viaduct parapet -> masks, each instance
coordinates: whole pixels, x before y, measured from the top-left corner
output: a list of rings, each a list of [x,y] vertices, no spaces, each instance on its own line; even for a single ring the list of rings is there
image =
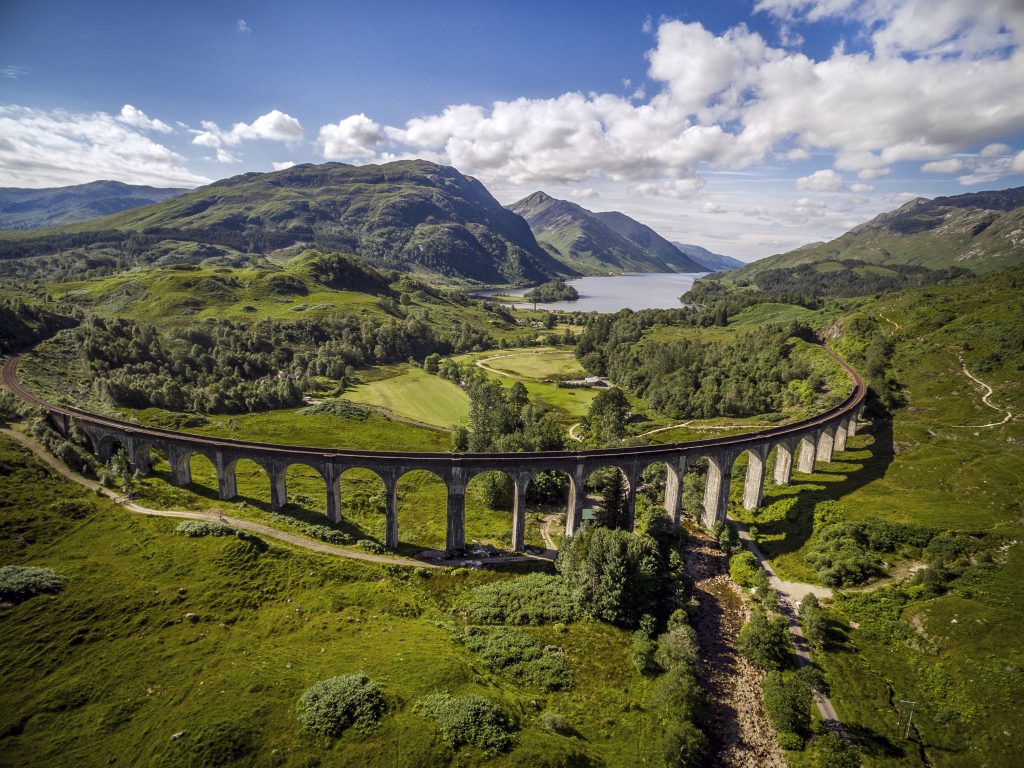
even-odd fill
[[[633,526],[637,489],[642,471],[652,464],[666,465],[665,511],[677,526],[681,515],[682,482],[688,466],[704,458],[709,462],[701,523],[709,528],[725,520],[733,463],[745,452],[748,456],[742,503],[747,510],[761,505],[769,453],[776,451],[772,480],[777,485],[788,485],[793,470],[810,474],[817,462],[830,462],[834,451],[844,451],[847,437],[854,435],[868,389],[863,378],[844,361],[836,358],[854,382],[853,393],[841,404],[820,415],[796,423],[734,436],[663,445],[571,451],[475,454],[362,451],[271,444],[210,437],[140,425],[45,401],[24,387],[16,377],[17,357],[5,361],[2,383],[23,400],[43,410],[56,429],[67,438],[74,426],[87,436],[98,460],[107,461],[118,444],[123,447],[133,468],[144,475],[151,471],[151,450],[163,452],[171,468],[170,480],[176,487],[191,484],[190,459],[194,453],[207,457],[216,470],[220,500],[236,497],[236,462],[247,458],[263,468],[269,478],[272,508],[279,511],[287,502],[286,473],[290,465],[303,464],[318,472],[326,484],[327,516],[333,522],[341,521],[341,475],[351,469],[366,469],[378,474],[386,489],[386,546],[393,549],[399,544],[397,489],[399,478],[413,470],[427,470],[441,479],[447,488],[446,551],[455,555],[465,548],[465,495],[468,482],[478,474],[497,471],[507,474],[513,483],[512,550],[522,551],[525,541],[526,489],[532,477],[544,471],[560,471],[570,478],[566,535],[571,536],[577,531],[585,499],[585,481],[594,471],[616,466],[627,479],[628,528]]]

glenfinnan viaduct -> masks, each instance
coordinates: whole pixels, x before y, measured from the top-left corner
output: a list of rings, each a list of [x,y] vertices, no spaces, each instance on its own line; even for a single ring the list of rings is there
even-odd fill
[[[67,438],[73,425],[89,438],[99,460],[108,460],[117,442],[123,446],[133,467],[143,475],[151,471],[150,450],[162,451],[171,467],[171,483],[183,487],[191,482],[190,459],[193,452],[207,457],[216,469],[219,497],[225,501],[236,496],[235,466],[239,460],[248,459],[262,467],[269,476],[272,508],[279,511],[287,502],[286,473],[289,465],[304,464],[319,472],[326,485],[328,519],[336,522],[341,520],[340,476],[354,468],[372,470],[382,479],[386,490],[386,544],[390,549],[398,546],[397,482],[405,474],[416,469],[432,472],[447,486],[447,551],[454,554],[465,549],[465,495],[467,484],[478,473],[496,471],[508,474],[514,485],[512,546],[515,551],[523,550],[525,526],[525,492],[532,477],[542,471],[559,470],[570,479],[566,535],[572,535],[579,525],[585,496],[585,481],[594,470],[617,466],[628,480],[628,518],[632,527],[637,486],[642,470],[655,463],[666,464],[665,510],[674,523],[680,522],[682,481],[688,465],[702,458],[709,460],[702,523],[709,527],[725,519],[733,464],[744,451],[748,456],[742,506],[752,510],[761,504],[768,453],[777,448],[773,476],[775,485],[788,485],[793,468],[809,474],[817,461],[830,462],[834,451],[845,450],[846,439],[854,434],[867,391],[865,382],[847,363],[839,361],[854,381],[854,391],[842,404],[819,416],[788,425],[735,436],[666,445],[572,451],[489,454],[413,453],[339,450],[259,443],[203,436],[139,425],[47,402],[25,388],[16,377],[17,358],[9,358],[3,368],[3,383],[22,399],[43,410],[59,432]]]

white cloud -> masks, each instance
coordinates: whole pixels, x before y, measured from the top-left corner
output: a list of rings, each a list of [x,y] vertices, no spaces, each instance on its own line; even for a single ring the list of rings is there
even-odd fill
[[[841,175],[831,169],[825,169],[816,171],[808,176],[798,178],[795,182],[796,188],[800,190],[809,190],[823,192],[837,192],[842,191],[844,187]]]
[[[959,184],[966,186],[971,186],[993,182],[1014,172],[1014,162],[1013,151],[1008,145],[998,143],[985,146],[978,154],[965,154],[923,164],[921,170],[926,173],[949,174],[957,174]]]
[[[296,165],[295,161],[290,161],[272,162],[271,165],[274,171],[279,171],[288,169]]]
[[[239,32],[245,34],[250,34],[252,31],[252,29],[248,23],[243,19],[239,19],[236,24],[236,27]]]
[[[150,118],[142,111],[129,104],[125,104],[120,113],[116,119],[126,124],[140,129],[149,130],[154,130],[163,133],[168,133],[172,132],[172,128],[158,119],[154,119]]]
[[[0,106],[0,135],[5,139],[0,144],[0,185],[38,187],[78,184],[101,179],[112,179],[128,183],[164,186],[193,186],[211,181],[190,171],[184,166],[185,158],[107,112],[75,113],[59,110],[42,110],[13,106]]]
[[[718,203],[711,201],[706,201],[701,206],[700,210],[702,213],[713,214],[723,214],[728,212],[728,209],[724,206]]]
[[[361,113],[347,117],[335,124],[322,126],[319,131],[318,142],[322,148],[324,157],[329,160],[360,160],[364,161],[374,159],[377,147],[385,141],[385,134],[382,126]]]
[[[1015,172],[1024,173],[1024,149],[1013,158],[1012,164],[1012,168]]]
[[[15,65],[7,65],[0,67],[0,77],[14,80],[19,78],[28,71],[27,67]]]
[[[591,199],[600,197],[600,193],[590,186],[582,189],[575,189],[570,190],[571,196],[578,199]]]
[[[217,162],[226,164],[241,163],[242,159],[221,147],[216,148],[216,154],[215,158]]]
[[[945,160],[928,162],[921,166],[921,170],[926,173],[930,173],[953,174],[962,172],[966,166],[964,160],[957,158],[950,158]]]
[[[864,180],[871,180],[883,177],[888,175],[891,173],[891,169],[887,168],[879,168],[877,169],[865,169],[858,172],[858,178]]]
[[[874,191],[874,187],[872,185],[861,183],[855,183],[850,185],[850,191],[859,195],[862,195],[870,193]],[[858,202],[864,202],[863,198],[855,201]]]
[[[684,199],[692,196],[706,185],[706,180],[699,177],[677,179],[658,182],[645,182],[630,186],[630,192],[636,195],[642,196],[661,197],[675,199]]]
[[[984,158],[996,157],[1010,154],[1012,151],[1008,145],[1000,143],[994,143],[988,145],[981,149],[980,156]]]
[[[192,140],[193,144],[217,150],[216,155],[217,161],[223,163],[240,162],[240,158],[226,149],[227,146],[236,146],[247,140],[272,140],[285,142],[290,145],[296,144],[303,139],[303,130],[299,120],[279,110],[275,109],[270,112],[257,118],[251,123],[237,122],[228,132],[221,129],[217,123],[212,121],[201,121],[202,130],[190,130],[194,135]]]

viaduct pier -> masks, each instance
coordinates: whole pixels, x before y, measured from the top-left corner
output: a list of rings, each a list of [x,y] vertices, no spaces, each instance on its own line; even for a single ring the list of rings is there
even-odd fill
[[[813,471],[816,462],[830,462],[834,451],[844,451],[847,437],[854,435],[868,389],[862,377],[844,361],[836,357],[855,385],[846,401],[822,414],[799,422],[734,436],[663,445],[569,451],[506,453],[420,453],[314,448],[217,438],[140,425],[49,402],[27,389],[17,378],[17,356],[4,362],[2,383],[21,399],[42,410],[58,432],[67,438],[75,427],[87,437],[98,460],[106,461],[118,445],[123,447],[133,468],[144,475],[152,470],[151,451],[163,453],[170,466],[170,481],[178,487],[191,483],[190,458],[197,453],[208,458],[216,470],[219,499],[228,500],[237,496],[235,468],[239,460],[251,460],[266,472],[270,484],[272,509],[279,510],[287,503],[286,473],[289,465],[304,464],[319,473],[325,483],[328,519],[341,521],[340,476],[352,468],[375,472],[385,484],[386,547],[398,547],[397,482],[412,470],[426,470],[441,478],[447,489],[446,550],[451,554],[461,553],[465,545],[465,492],[471,478],[485,472],[504,472],[513,482],[512,549],[521,552],[525,544],[526,489],[533,475],[556,469],[570,478],[566,535],[573,535],[578,528],[585,497],[585,483],[590,474],[605,467],[617,467],[626,477],[628,524],[632,529],[639,478],[647,467],[660,463],[666,465],[665,510],[675,525],[680,521],[683,476],[693,463],[706,458],[708,470],[701,522],[708,527],[725,520],[733,463],[746,452],[748,457],[742,504],[748,510],[761,505],[769,453],[777,451],[771,479],[777,485],[788,485],[794,467],[805,474]]]

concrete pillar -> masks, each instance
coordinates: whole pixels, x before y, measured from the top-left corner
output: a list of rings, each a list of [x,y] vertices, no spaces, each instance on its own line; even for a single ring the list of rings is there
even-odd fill
[[[842,452],[846,451],[847,429],[846,422],[840,422],[836,428],[833,447],[835,452]]]
[[[329,522],[340,523],[342,518],[341,511],[341,490],[340,486],[341,472],[335,467],[329,465],[324,473],[324,477],[326,485],[326,511]]]
[[[849,420],[848,435],[850,437],[854,437],[857,433],[857,420],[859,416],[859,410],[854,410],[851,415]]]
[[[832,429],[824,429],[819,438],[817,448],[816,460],[825,463],[830,463],[832,460],[832,456],[834,441]]]
[[[685,453],[678,460],[666,462],[666,481],[664,501],[664,508],[673,526],[679,526],[682,514],[682,493],[687,463]]]
[[[789,484],[791,478],[793,463],[793,446],[787,443],[780,443],[776,445],[776,454],[773,477],[775,485],[784,486]]]
[[[183,487],[191,484],[191,476],[190,459],[192,451],[188,449],[172,444],[167,449],[168,460],[171,468],[171,484],[178,487]]]
[[[799,445],[798,471],[805,474],[810,474],[814,472],[814,467],[816,456],[816,451],[817,443],[814,434],[801,438]]]
[[[530,474],[524,473],[512,475],[514,490],[512,538],[512,551],[517,552],[522,552],[525,546],[526,498],[526,490],[531,478]]]
[[[625,475],[626,481],[628,486],[625,500],[626,514],[625,531],[632,532],[635,528],[635,514],[637,493],[637,489],[639,482],[639,473],[635,470]]]
[[[452,476],[447,483],[447,513],[446,536],[446,550],[451,556],[465,551],[465,498],[466,482],[463,476],[463,470],[458,467],[453,469]]]
[[[708,455],[709,464],[704,499],[704,513],[702,517],[702,523],[707,528],[712,528],[717,522],[724,522],[727,513],[733,457],[728,455]]]
[[[152,463],[149,450],[149,445],[134,437],[128,436],[127,438],[129,461],[133,470],[144,476],[149,475],[152,469]]]
[[[286,479],[287,465],[277,464],[269,464],[264,466],[270,480],[271,492],[271,508],[275,511],[280,511],[287,503],[287,488]]]
[[[579,527],[586,494],[585,485],[585,470],[583,465],[579,465],[570,479],[570,484],[567,511],[565,535],[569,537],[574,535]]]
[[[385,486],[385,515],[386,519],[385,538],[385,545],[390,549],[397,549],[399,541],[398,524],[398,513],[397,482],[400,475],[396,474],[385,474],[381,476]]]
[[[764,473],[767,450],[748,450],[748,462],[744,487],[743,506],[745,510],[756,510],[761,504],[763,496]]]
[[[218,451],[215,458],[214,464],[217,475],[218,485],[218,498],[222,500],[229,500],[237,497],[236,462],[225,458],[222,453]]]

